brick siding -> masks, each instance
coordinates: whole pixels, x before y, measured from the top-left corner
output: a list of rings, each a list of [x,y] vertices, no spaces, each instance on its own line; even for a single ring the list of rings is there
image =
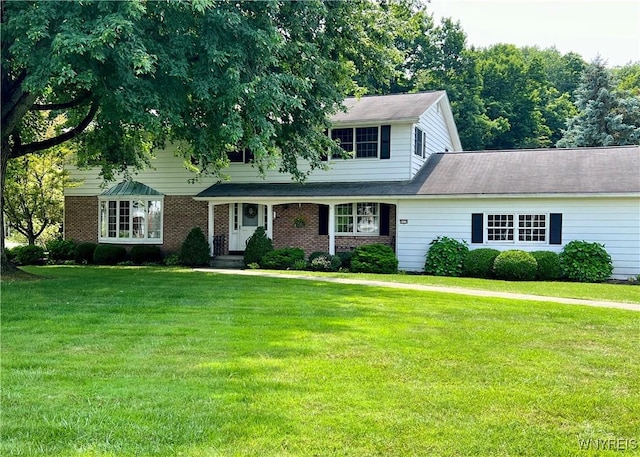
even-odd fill
[[[94,196],[93,197],[77,196],[66,196],[64,210],[64,227],[63,225],[65,239],[72,240],[79,242],[92,242],[96,243],[98,238],[98,198]]]
[[[207,202],[194,200],[191,196],[164,196],[163,237],[163,250],[168,253],[178,252],[183,242],[191,229],[195,227],[200,227],[206,237],[208,230],[208,206]]]

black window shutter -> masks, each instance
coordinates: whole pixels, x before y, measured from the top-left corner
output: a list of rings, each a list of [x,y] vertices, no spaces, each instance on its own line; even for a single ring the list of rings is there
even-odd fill
[[[551,213],[550,216],[549,242],[551,244],[557,245],[562,244],[562,213]]]
[[[472,220],[471,241],[473,243],[483,243],[483,213],[472,213]]]
[[[381,128],[381,136],[380,155],[380,159],[390,159],[390,135],[391,125],[382,125]]]
[[[386,236],[390,235],[390,205],[386,204],[380,204],[380,236]]]
[[[254,156],[254,155],[249,149],[245,149],[245,163],[249,163],[253,160]]]
[[[329,207],[326,205],[318,205],[319,219],[319,232],[318,230],[319,235],[328,235],[329,229]]]

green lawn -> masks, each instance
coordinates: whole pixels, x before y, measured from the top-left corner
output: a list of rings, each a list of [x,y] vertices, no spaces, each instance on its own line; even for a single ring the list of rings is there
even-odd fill
[[[49,279],[2,283],[2,430],[0,454],[4,456],[469,456],[596,456],[640,454],[640,312],[476,297],[290,279],[217,275],[178,269],[85,267],[59,266],[27,269]]]

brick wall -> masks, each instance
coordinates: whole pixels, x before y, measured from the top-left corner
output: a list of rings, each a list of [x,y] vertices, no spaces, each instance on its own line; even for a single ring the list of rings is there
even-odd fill
[[[208,229],[208,206],[207,202],[194,200],[191,196],[164,196],[164,203],[163,238],[164,239],[163,250],[169,253],[176,252],[180,250],[182,244],[189,232],[194,227],[200,227],[206,236]]]
[[[291,204],[287,205],[275,205],[273,209],[276,213],[277,217],[273,222],[273,242],[276,249],[288,247],[299,247],[305,250],[306,255],[317,251],[328,252],[329,239],[327,235],[319,235],[319,217],[318,206],[314,204]],[[304,218],[306,222],[304,227],[294,227],[294,219],[297,217]]]
[[[94,196],[93,197],[77,196],[65,196],[64,221],[64,233],[65,239],[72,240],[79,242],[97,242],[98,236],[98,198]]]

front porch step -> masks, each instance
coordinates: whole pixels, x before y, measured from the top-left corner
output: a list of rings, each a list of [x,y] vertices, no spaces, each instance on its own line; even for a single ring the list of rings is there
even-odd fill
[[[216,256],[212,261],[210,266],[214,268],[225,269],[241,269],[245,268],[244,259],[243,255],[223,255],[219,256]]]

